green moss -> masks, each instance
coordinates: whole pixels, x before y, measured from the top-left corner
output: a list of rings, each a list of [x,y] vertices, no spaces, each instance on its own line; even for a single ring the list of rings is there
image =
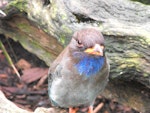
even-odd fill
[[[48,29],[44,28],[43,27],[43,31],[47,33],[49,32]]]
[[[7,36],[9,36],[10,38],[10,36],[16,41],[20,42],[22,46],[28,50],[29,51],[35,54],[41,59],[47,63],[47,65],[50,65],[50,62],[52,62],[56,56],[54,56],[56,55],[52,53],[47,50],[41,46],[40,45],[38,41],[34,40],[34,37],[36,36],[32,36],[36,33],[32,33],[36,31],[37,30],[32,29],[26,21],[22,21],[19,23],[17,23],[17,27],[18,27],[17,31],[13,32],[8,32]],[[21,31],[19,30],[20,28],[21,30]]]
[[[128,56],[130,58],[139,58],[143,57],[142,54],[131,51],[126,53],[127,55],[125,56]]]
[[[99,28],[102,32],[103,29],[103,26],[99,26]]]
[[[50,62],[54,60],[54,58],[51,53],[47,51],[39,45],[39,42],[37,42],[34,40],[33,42],[31,39],[29,43],[25,43],[21,41],[20,44],[21,42],[23,46],[24,44],[24,47],[28,49],[29,51],[33,52],[34,50],[34,54],[35,54],[41,59],[44,61],[46,61],[44,62],[48,64],[46,65],[50,65]]]
[[[123,70],[121,69],[130,68],[135,67],[133,68],[137,67],[136,68],[138,67],[140,63],[138,58],[123,58],[119,60],[118,59],[117,64],[121,64],[118,66],[118,69]]]
[[[28,24],[24,23],[17,23],[17,27],[21,29],[25,32],[27,33],[31,32],[30,26]]]
[[[54,59],[56,57],[49,52],[44,49],[40,46],[39,46],[38,42],[33,41],[31,40],[27,40],[28,38],[22,34],[18,35],[14,34],[13,39],[14,39],[20,42],[22,46],[28,50],[29,51],[37,55],[41,60],[46,61],[44,62],[48,64],[46,65],[50,65],[50,61],[51,63]]]
[[[57,18],[61,18],[58,20],[62,19],[60,20],[64,20],[63,21],[68,19],[67,15],[63,9],[61,9],[58,7],[57,6],[55,3],[50,4],[52,5],[51,8],[51,18],[57,19]],[[57,16],[58,16],[59,17],[57,17]]]
[[[65,25],[62,25],[61,27],[65,33],[70,34],[73,32],[70,28]]]
[[[66,14],[67,13],[61,12],[61,19],[63,20],[67,20],[68,18]]]
[[[147,45],[147,47],[150,43],[150,38],[146,37],[147,38],[143,37],[137,37],[140,42],[144,45]]]
[[[10,6],[11,6],[15,7],[21,11],[25,11],[26,13],[27,7],[27,0],[14,0],[10,2],[9,5]]]
[[[61,33],[60,33],[58,41],[64,46],[66,46],[66,44],[68,44],[70,40],[69,40],[72,33],[73,32],[72,29],[71,29],[65,25],[62,25],[61,28],[63,32]]]
[[[51,9],[51,18],[56,18],[58,10],[56,5],[54,3]]]
[[[62,45],[66,45],[66,37],[63,33],[62,36],[61,34],[58,40]]]
[[[143,76],[146,77],[150,76],[148,73],[144,73]]]
[[[134,52],[129,51],[131,52],[125,54],[124,56],[127,56],[125,58],[121,58],[118,63],[122,65],[119,66],[120,69],[127,68],[133,68],[131,67],[138,68],[140,65],[140,61],[141,55]]]
[[[150,5],[150,1],[148,0],[131,0],[134,1],[140,2],[147,5]]]
[[[125,60],[124,60],[128,65],[128,67],[130,67],[137,66],[135,67],[139,66],[140,63],[139,58],[129,58]]]

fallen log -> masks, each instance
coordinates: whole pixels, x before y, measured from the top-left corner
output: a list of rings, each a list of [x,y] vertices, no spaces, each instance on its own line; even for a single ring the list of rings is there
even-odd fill
[[[117,84],[120,80],[127,84],[128,82],[135,81],[138,83],[145,85],[149,90],[150,86],[150,47],[150,21],[149,17],[150,13],[150,6],[140,3],[127,0],[116,0],[112,1],[106,0],[90,0],[86,1],[78,0],[74,1],[70,0],[54,0],[50,1],[46,0],[24,0],[26,1],[18,0],[9,0],[11,1],[4,0],[6,4],[0,6],[3,12],[3,16],[0,17],[0,33],[15,40],[20,42],[27,50],[35,54],[49,65],[69,42],[74,31],[82,28],[89,27],[95,27],[100,30],[101,30],[106,40],[106,49],[107,55],[110,60],[111,68],[110,79],[115,80],[112,84]],[[148,102],[141,107],[133,106],[133,104],[128,104],[141,111],[146,111],[148,103],[150,103],[150,99],[148,99]],[[130,85],[134,89],[138,89],[137,85]],[[126,93],[121,90],[116,95],[122,94]],[[122,97],[118,97],[119,102]],[[139,103],[138,100],[134,102]],[[111,85],[111,86],[113,90],[113,85]],[[112,93],[110,91],[108,95]],[[133,92],[132,90],[129,91]]]

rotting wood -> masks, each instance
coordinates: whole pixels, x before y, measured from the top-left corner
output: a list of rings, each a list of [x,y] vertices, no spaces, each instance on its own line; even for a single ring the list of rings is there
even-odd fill
[[[6,10],[4,6],[3,10],[7,16],[0,18],[0,33],[15,40],[20,42],[26,49],[35,54],[49,65],[57,56],[62,50],[65,45],[69,42],[74,31],[86,27],[95,27],[101,30],[106,40],[106,50],[111,66],[111,75],[110,73],[112,79],[122,80],[127,81],[135,81],[139,82],[143,84],[148,88],[150,88],[150,49],[150,21],[149,17],[150,13],[150,5],[145,5],[140,3],[127,0],[115,0],[111,1],[107,0],[90,0],[86,1],[78,0],[74,1],[70,0],[52,0],[49,4],[43,5],[43,2],[39,0],[25,0],[26,5],[22,7],[19,6],[15,0],[11,0],[9,9],[13,6],[13,10]],[[18,2],[22,5],[25,5],[20,1]],[[18,8],[20,10],[16,10],[14,7]],[[133,88],[137,88],[139,87],[131,86]],[[140,107],[136,109],[141,110]],[[120,93],[123,94],[122,90]]]

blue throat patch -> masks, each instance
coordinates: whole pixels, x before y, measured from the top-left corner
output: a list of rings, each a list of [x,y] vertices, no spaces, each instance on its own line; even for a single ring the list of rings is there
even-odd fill
[[[100,71],[103,66],[104,62],[104,57],[91,57],[87,56],[83,58],[75,65],[80,75],[86,75],[84,76],[89,77],[96,74]]]

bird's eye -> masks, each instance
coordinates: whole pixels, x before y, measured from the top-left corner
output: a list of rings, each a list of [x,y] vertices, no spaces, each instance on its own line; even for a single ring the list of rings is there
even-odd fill
[[[80,45],[82,45],[82,42],[79,40],[77,40],[77,43]]]
[[[78,40],[76,40],[78,45],[77,46],[77,47],[82,48],[84,47],[83,43],[81,41],[77,39]]]

